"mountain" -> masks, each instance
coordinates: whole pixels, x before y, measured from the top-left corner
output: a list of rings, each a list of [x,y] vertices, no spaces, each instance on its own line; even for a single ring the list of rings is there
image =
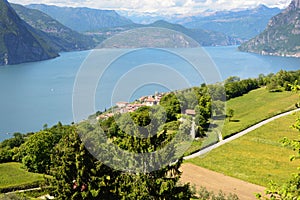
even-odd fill
[[[264,32],[247,42],[243,44],[238,48],[243,51],[258,53],[267,55],[288,56],[295,56],[300,57],[300,0],[292,0],[292,1],[288,8],[281,13],[274,17],[270,20],[268,25]]]
[[[126,26],[111,28],[107,29],[103,29],[100,31],[93,33],[95,34],[103,36],[110,37],[122,32],[134,29],[141,28],[148,28],[153,27],[169,29],[186,35],[198,42],[201,46],[219,46],[236,45],[241,43],[241,41],[235,38],[227,36],[225,34],[212,31],[210,31],[199,29],[189,29],[183,26],[178,24],[174,24],[167,22],[163,20],[159,20],[151,24],[146,25],[140,24],[134,24]]]
[[[52,58],[59,56],[54,49],[46,44],[46,42],[37,34],[33,30],[28,28],[30,26],[25,22],[18,16],[14,10],[6,0],[0,0],[0,65],[11,64],[17,64],[27,62],[37,61],[44,60]]]
[[[167,28],[176,31],[180,32],[192,38],[196,41],[202,46],[220,46],[235,45],[240,44],[240,41],[235,38],[231,37],[228,36],[222,33],[200,29],[189,29],[183,26],[178,24],[174,24],[161,20],[160,20],[146,26],[154,27]]]
[[[199,44],[189,37],[182,33],[168,29],[157,27],[142,27],[138,29],[133,29],[117,34],[110,38],[109,38],[99,45],[98,48],[194,48],[199,47]]]
[[[260,5],[256,8],[252,9],[238,10],[222,11],[218,11],[209,10],[205,11],[200,14],[191,15],[187,16],[181,15],[171,15],[173,16],[163,14],[159,15],[151,13],[139,13],[132,11],[131,12],[125,11],[117,11],[121,14],[132,20],[136,23],[148,24],[160,20],[164,20],[173,23],[180,24],[188,28],[193,29],[201,29],[213,31],[223,33],[230,36],[244,40],[248,40],[254,37],[263,31],[267,25],[269,20],[274,16],[280,13],[282,11],[278,8],[270,8],[264,5]]]
[[[176,23],[177,15],[165,15],[161,14],[161,15],[145,12],[142,13],[138,12],[123,10],[118,10],[117,12],[122,16],[123,16],[131,20],[135,23],[140,24],[150,24],[155,22],[161,20],[167,21],[172,23]]]
[[[176,21],[176,23],[180,23],[189,28],[200,28],[208,30],[220,32],[230,36],[240,38],[246,40],[248,40],[254,37],[263,31],[267,25],[269,20],[274,16],[282,11],[278,8],[269,8],[263,5],[261,5],[254,9],[250,9],[239,11],[227,11],[217,12],[208,16],[199,16],[184,18]]]
[[[20,5],[14,4],[10,4],[15,10],[20,17],[22,19],[35,29],[38,34],[43,37],[47,44],[54,48],[57,52],[68,51],[82,50],[89,49],[93,48],[95,46],[95,42],[90,36],[86,36],[79,33],[63,25],[46,14],[40,11],[35,9],[31,9]]]
[[[128,25],[133,23],[132,21],[124,17],[122,17],[113,10],[102,10],[87,8],[58,7],[50,5],[38,4],[32,4],[27,6],[28,7],[34,9],[40,10],[58,21],[64,25],[76,31],[81,32],[97,31],[103,28],[108,28],[121,26]]]

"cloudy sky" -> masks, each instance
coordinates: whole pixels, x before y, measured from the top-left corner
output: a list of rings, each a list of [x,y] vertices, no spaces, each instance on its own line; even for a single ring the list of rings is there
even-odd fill
[[[276,7],[285,8],[292,0],[9,0],[10,2],[22,4],[24,5],[34,3],[41,3],[61,6],[82,7],[88,7],[102,9],[109,9],[138,12],[157,13],[166,15],[167,14],[188,14],[197,13],[201,12],[205,10],[224,10],[237,9],[252,8],[257,6],[261,4],[264,4],[270,7]]]

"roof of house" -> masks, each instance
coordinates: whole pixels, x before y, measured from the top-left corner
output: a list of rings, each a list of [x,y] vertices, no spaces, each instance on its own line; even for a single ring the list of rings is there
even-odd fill
[[[185,114],[190,115],[196,115],[196,114],[195,110],[190,109],[186,109],[188,110],[185,110]]]
[[[157,101],[153,98],[151,97],[147,99],[146,102],[153,102]]]
[[[116,104],[118,105],[119,104],[130,104],[127,102],[117,102]]]

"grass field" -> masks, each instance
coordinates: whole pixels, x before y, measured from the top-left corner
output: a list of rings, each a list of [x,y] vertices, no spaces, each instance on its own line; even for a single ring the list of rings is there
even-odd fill
[[[291,92],[284,92],[272,93],[268,92],[265,88],[259,88],[261,89],[254,90],[247,94],[241,97],[235,98],[228,101],[226,107],[228,109],[233,109],[234,113],[233,122],[226,121],[221,133],[225,137],[241,131],[259,122],[276,115],[289,110],[295,109],[295,104],[299,99],[299,95]]]
[[[289,147],[283,147],[280,141],[285,137],[292,139],[298,138],[299,132],[290,128],[291,125],[295,123],[296,118],[300,113],[296,115],[290,115],[274,121],[230,143],[224,145],[212,151],[207,156],[194,159],[187,161],[200,166],[215,171],[256,184],[264,186],[268,186],[269,182],[272,180],[278,183],[283,183],[293,173],[297,172],[297,168],[300,164],[299,159],[290,163],[289,156],[294,153]]]
[[[19,163],[3,163],[5,164],[0,164],[0,189],[7,188],[15,188],[19,186],[23,187],[24,186],[33,184],[44,180],[43,175],[28,172],[24,169],[22,169],[22,165]]]

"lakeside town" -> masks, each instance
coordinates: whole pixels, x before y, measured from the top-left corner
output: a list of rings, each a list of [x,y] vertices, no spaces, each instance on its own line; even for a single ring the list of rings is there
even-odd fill
[[[104,119],[106,119],[113,116],[118,113],[122,114],[126,113],[130,113],[135,111],[141,107],[146,106],[147,106],[151,107],[155,105],[159,105],[160,101],[163,96],[164,95],[168,93],[158,93],[158,92],[153,95],[145,96],[143,96],[132,103],[127,102],[123,102],[121,101],[116,103],[116,109],[113,109],[113,112],[104,113],[96,117],[97,120]]]
[[[106,119],[112,117],[116,114],[122,114],[135,112],[135,111],[144,106],[153,107],[151,106],[159,105],[162,97],[169,93],[159,93],[157,92],[153,95],[143,96],[138,99],[132,103],[126,102],[121,101],[116,103],[116,108],[109,112],[102,113],[102,114],[96,117],[96,120]],[[196,115],[196,111],[192,109],[186,109],[184,112],[184,114],[195,117],[194,116]]]

